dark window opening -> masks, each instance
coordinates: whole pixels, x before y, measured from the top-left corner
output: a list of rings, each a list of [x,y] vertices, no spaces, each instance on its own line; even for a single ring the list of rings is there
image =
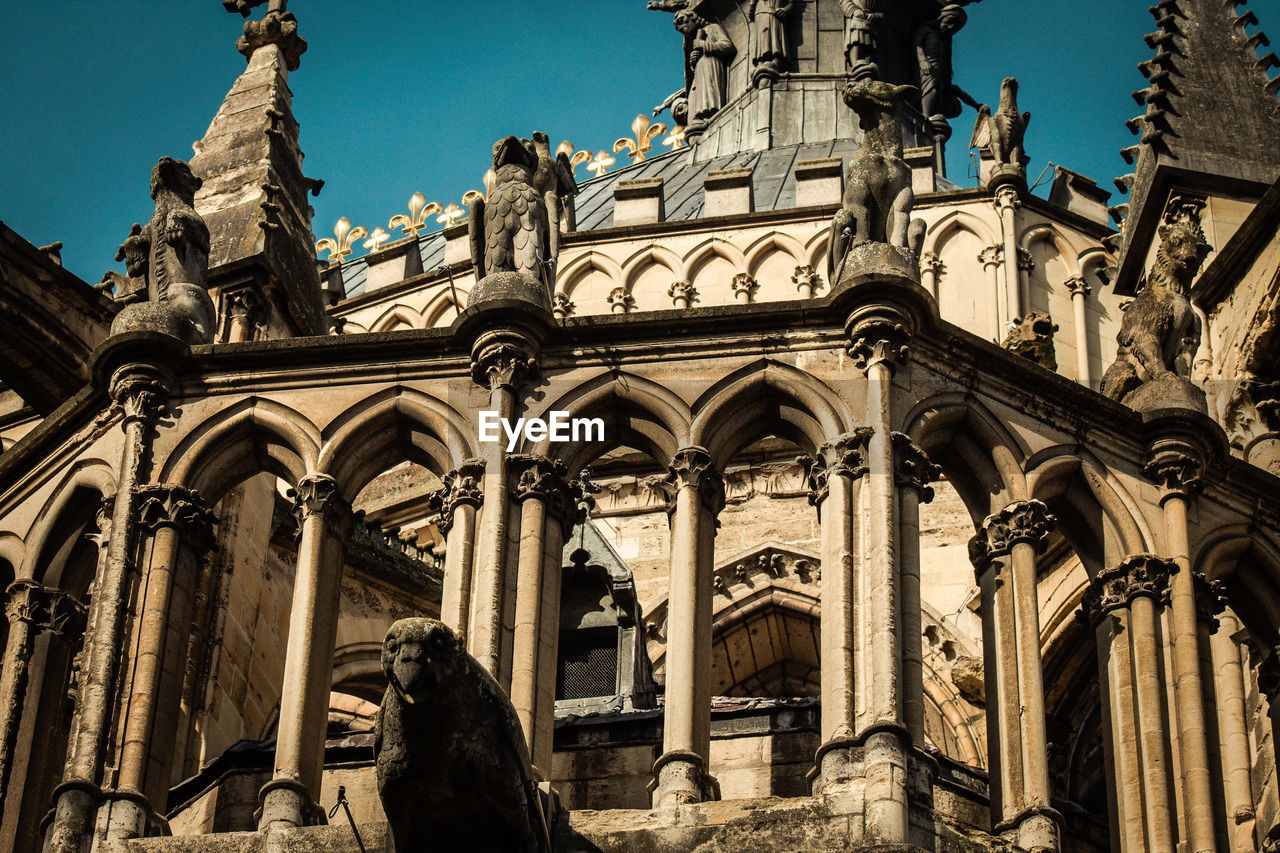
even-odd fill
[[[579,630],[562,634],[560,640],[560,651],[557,668],[556,700],[571,700],[613,696],[617,694],[618,638],[616,630],[592,631]]]

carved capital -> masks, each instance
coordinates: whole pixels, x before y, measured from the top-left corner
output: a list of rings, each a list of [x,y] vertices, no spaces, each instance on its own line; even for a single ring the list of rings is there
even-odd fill
[[[1049,535],[1056,527],[1056,517],[1049,513],[1045,504],[1037,500],[1025,500],[1012,503],[999,514],[1007,532],[1009,547],[1022,541],[1031,544],[1041,553],[1047,544]]]
[[[872,317],[856,324],[851,331],[847,351],[853,358],[857,367],[864,370],[877,363],[884,363],[892,367],[896,363],[905,361],[908,353],[911,334],[904,324],[893,319],[885,317]]]
[[[1028,273],[1028,274],[1034,270],[1036,265],[1032,254],[1026,249],[1022,248],[1018,248],[1016,253],[1017,255],[1017,265],[1019,270]]]
[[[818,446],[816,458],[801,457],[797,460],[806,468],[806,478],[811,492],[809,500],[812,505],[819,506],[829,493],[830,476],[839,475],[855,480],[867,473],[867,445],[875,430],[869,427],[861,427],[850,433],[845,433]]]
[[[925,251],[920,258],[920,268],[922,273],[927,272],[932,273],[935,277],[941,274],[945,270],[945,265],[941,258],[931,251]]]
[[[686,487],[696,488],[702,506],[714,515],[718,515],[725,505],[725,491],[723,478],[713,466],[711,458],[705,449],[700,447],[690,447],[677,451],[668,469],[667,484],[677,492]]]
[[[36,624],[40,623],[44,590],[41,585],[31,580],[19,579],[9,586],[5,594],[5,613],[10,625],[18,623]]]
[[[478,354],[473,356],[472,373],[473,380],[479,385],[495,390],[501,387],[506,387],[514,392],[518,384],[537,370],[537,361],[525,350],[510,343],[499,342],[482,348]]]
[[[236,50],[249,59],[258,48],[273,44],[279,46],[284,57],[289,71],[297,70],[300,63],[300,57],[307,49],[307,43],[298,33],[297,20],[292,13],[285,11],[269,11],[261,21],[249,20],[245,22],[243,34],[237,41]]]
[[[1167,493],[1166,497],[1173,495],[1188,497],[1198,492],[1202,486],[1201,477],[1203,470],[1203,461],[1197,456],[1177,448],[1167,448],[1152,453],[1143,470],[1145,476],[1165,489]]]
[[[132,420],[139,420],[152,425],[166,410],[168,390],[152,371],[131,369],[127,367],[116,372],[111,379],[109,393],[115,407],[123,413],[123,419],[125,424]]]
[[[1271,707],[1273,716],[1280,708],[1280,646],[1272,648],[1270,655],[1259,663],[1258,668],[1257,681],[1260,692],[1266,696]]]
[[[483,495],[481,483],[484,472],[484,461],[479,459],[470,459],[457,469],[446,473],[442,479],[443,487],[428,498],[428,507],[431,511],[439,514],[438,526],[441,532],[447,534],[453,523],[454,512],[459,506],[466,505],[477,507],[483,504]]]
[[[693,285],[687,280],[675,280],[668,289],[667,295],[673,300],[674,307],[678,308],[687,308],[697,292]]]
[[[212,543],[216,517],[196,492],[179,486],[167,485],[144,485],[136,488],[135,515],[137,523],[142,529],[154,531],[166,526],[174,528],[184,543],[188,544],[198,553],[206,552]]]
[[[992,245],[982,250],[977,257],[978,261],[985,267],[992,267],[997,266],[1003,262],[1003,257],[1004,251],[1002,245]]]
[[[796,266],[791,279],[802,298],[811,298],[821,286],[821,278],[818,272],[810,265]]]
[[[321,517],[332,535],[345,538],[352,521],[352,510],[350,505],[342,495],[336,480],[328,475],[314,474],[303,478],[289,494],[294,498],[294,513],[299,525],[299,531],[306,519],[317,516]]]
[[[564,536],[568,536],[574,525],[585,521],[583,485],[580,481],[567,479],[567,469],[564,462],[537,455],[521,455],[511,457],[513,476],[512,498],[519,503],[532,498],[542,501],[549,517],[561,523]]]
[[[1000,185],[995,194],[995,203],[997,210],[1003,211],[1008,210],[1016,210],[1022,206],[1022,202],[1017,187],[1009,183],[1005,183]]]
[[[48,589],[31,580],[20,579],[9,586],[5,594],[4,612],[10,624],[27,623],[36,632],[47,631],[71,642],[78,640],[84,629],[86,610],[83,604],[70,595],[55,589]]]
[[[566,294],[562,292],[556,292],[552,301],[552,310],[553,314],[558,320],[574,314],[576,307]]]
[[[1082,601],[1083,611],[1086,619],[1095,624],[1108,613],[1128,605],[1135,597],[1144,596],[1160,602],[1168,590],[1170,577],[1178,571],[1178,564],[1146,553],[1127,557],[1116,567],[1104,570],[1091,580]]]
[[[742,302],[750,302],[755,292],[758,288],[758,282],[754,277],[747,273],[738,273],[732,278],[731,287],[736,298]]]
[[[1260,418],[1270,431],[1280,431],[1280,381],[1267,381],[1256,379],[1246,383],[1246,389]]]
[[[1083,276],[1077,275],[1073,275],[1067,279],[1064,283],[1070,293],[1074,296],[1078,295],[1086,299],[1091,293],[1091,288]]]
[[[929,503],[934,498],[934,491],[929,484],[937,480],[941,474],[941,469],[931,461],[927,454],[904,433],[894,432],[891,436],[895,465],[895,481],[898,487],[915,489],[921,503]]]
[[[619,314],[624,314],[629,313],[634,307],[636,303],[635,299],[627,289],[623,287],[617,287],[612,290],[606,300],[611,307],[612,313]]]
[[[1194,590],[1197,618],[1202,624],[1206,625],[1210,633],[1216,632],[1219,626],[1217,617],[1225,611],[1227,604],[1227,597],[1225,587],[1221,581],[1215,580],[1211,581],[1202,572],[1193,572]]]

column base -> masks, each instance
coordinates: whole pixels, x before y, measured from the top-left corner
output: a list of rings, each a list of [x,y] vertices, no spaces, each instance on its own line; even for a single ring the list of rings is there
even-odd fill
[[[276,778],[264,785],[259,792],[259,808],[255,814],[260,833],[275,829],[313,825],[324,825],[327,821],[323,809],[313,801],[307,787],[292,778]]]
[[[145,795],[137,790],[125,789],[103,791],[101,795],[102,802],[98,812],[98,825],[105,825],[106,840],[113,844],[144,837],[169,834],[167,821],[157,813]]]
[[[1033,806],[1024,810],[1011,819],[996,826],[995,831],[1029,853],[1057,853],[1061,848],[1060,840],[1063,817],[1058,811],[1046,806]]]
[[[704,758],[690,751],[676,750],[662,754],[653,765],[653,778],[648,786],[653,808],[671,807],[692,803],[719,800],[719,786],[717,781],[706,773]]]

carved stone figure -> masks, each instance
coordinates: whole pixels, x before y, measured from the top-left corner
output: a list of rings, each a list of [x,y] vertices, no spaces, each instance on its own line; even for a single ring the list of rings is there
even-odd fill
[[[682,88],[667,97],[664,101],[655,107],[652,114],[656,116],[665,110],[670,108],[673,121],[679,126],[686,126],[688,122],[688,112],[689,104],[687,94],[687,88]]]
[[[381,658],[388,685],[377,716],[374,744],[378,790],[389,824],[387,853],[424,853],[438,851],[469,851],[473,853],[550,853],[550,842],[522,730],[510,700],[494,679],[465,651],[457,634],[434,619],[412,618],[394,622],[385,637]]]
[[[828,263],[829,281],[834,287],[842,275],[849,249],[864,243],[886,243],[909,252],[918,258],[925,233],[925,222],[911,217],[914,200],[910,170],[904,159],[899,113],[901,103],[918,91],[914,87],[867,80],[848,83],[843,90],[844,102],[858,114],[864,135],[861,146],[851,159],[847,171],[842,205],[833,218],[830,233]]]
[[[913,35],[921,81],[921,113],[932,122],[940,122],[944,119],[957,117],[962,110],[961,102],[953,86],[952,47],[953,36],[967,23],[967,15],[958,3],[948,3],[942,6],[937,17],[928,18],[917,27]]]
[[[688,95],[688,126],[695,129],[706,125],[725,103],[727,96],[727,68],[736,52],[736,48],[721,25],[707,20],[688,8],[675,13],[675,28],[685,36],[686,60],[686,79]]]
[[[1037,312],[1030,312],[1020,318],[1015,319],[1013,328],[1001,344],[1004,349],[1028,359],[1051,371],[1057,371],[1056,356],[1054,346],[1054,333],[1058,330],[1058,326],[1052,322],[1050,315]]]
[[[883,16],[879,10],[879,0],[839,0],[845,17],[846,66],[855,81],[878,78],[879,70],[876,60],[877,44],[877,29]]]
[[[997,169],[1004,168],[1011,169],[1025,175],[1025,167],[1029,159],[1025,154],[1023,147],[1025,132],[1032,114],[1019,112],[1016,99],[1018,84],[1014,77],[1003,79],[999,104],[994,115],[988,105],[981,105],[970,143],[970,148],[986,149],[995,161]]]
[[[787,29],[787,19],[795,7],[793,0],[752,0],[748,11],[753,45],[752,62],[752,83],[758,86],[774,80],[791,65],[790,39]]]
[[[125,260],[130,278],[145,280],[146,304],[172,309],[166,312],[136,309],[121,313],[112,328],[117,331],[145,328],[169,332],[191,343],[209,343],[213,340],[216,312],[207,290],[209,230],[194,208],[194,195],[202,183],[193,175],[187,163],[163,156],[151,172],[151,197],[156,201],[153,216],[144,228],[135,224],[117,254],[117,260]]]
[[[1193,358],[1201,340],[1201,322],[1193,310],[1189,298],[1190,287],[1212,247],[1207,242],[1199,223],[1190,218],[1179,218],[1160,227],[1158,232],[1162,242],[1146,282],[1125,311],[1118,337],[1117,359],[1103,375],[1101,394],[1133,406],[1141,401],[1132,395],[1148,383],[1161,383],[1166,401],[1173,401],[1179,395],[1176,386],[1189,386]]]
[[[562,152],[553,157],[549,144],[549,138],[545,133],[538,131],[532,134],[532,145],[538,159],[533,178],[533,187],[542,198],[547,217],[549,248],[548,258],[553,261],[558,258],[560,242],[562,233],[572,229],[572,202],[578,190],[568,155]]]
[[[513,136],[508,136],[495,144],[493,150],[494,183],[487,197],[476,198],[470,205],[469,233],[477,280],[499,273],[514,273],[530,282],[541,282],[541,296],[537,301],[546,303],[549,311],[548,264],[552,257],[546,200],[534,184],[538,158],[533,144]],[[471,303],[497,295],[478,285],[469,298]]]

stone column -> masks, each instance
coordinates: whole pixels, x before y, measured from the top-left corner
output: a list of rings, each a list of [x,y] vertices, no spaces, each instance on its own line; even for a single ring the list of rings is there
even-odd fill
[[[483,444],[483,458],[486,472],[483,490],[484,507],[476,550],[468,641],[469,651],[488,672],[501,682],[503,619],[505,607],[504,580],[507,570],[509,484],[504,441]],[[535,364],[528,352],[509,343],[499,343],[492,346],[482,347],[473,360],[473,379],[490,390],[490,410],[508,421],[514,421],[518,383],[534,370]]]
[[[160,807],[170,781],[168,773],[147,773],[154,761],[164,767],[173,755],[174,726],[156,727],[162,704],[172,718],[182,683],[161,684],[166,670],[182,672],[180,654],[184,655],[190,627],[190,590],[192,578],[178,578],[179,573],[194,569],[194,560],[181,560],[180,550],[197,559],[211,547],[215,519],[195,492],[176,486],[139,486],[137,498],[143,597],[124,717],[119,766],[108,828],[108,839],[118,841],[145,836],[149,817]]]
[[[1190,565],[1187,520],[1188,504],[1199,487],[1203,461],[1192,445],[1180,438],[1159,438],[1152,446],[1145,474],[1162,487],[1161,503],[1164,513],[1164,539],[1166,556],[1179,567],[1170,584],[1169,620],[1172,630],[1172,680],[1176,699],[1177,738],[1176,743],[1180,758],[1181,786],[1186,805],[1186,820],[1190,853],[1216,852],[1215,824],[1200,656],[1195,580]]]
[[[998,186],[995,191],[995,205],[1001,219],[1003,243],[1002,257],[1005,275],[1005,286],[1002,303],[1001,330],[1013,318],[1019,316],[1027,310],[1027,304],[1022,303],[1019,288],[1018,254],[1017,237],[1017,210],[1022,206],[1018,190],[1013,184],[1005,183]],[[1003,338],[1002,334],[997,336],[997,342]]]
[[[821,587],[820,652],[821,705],[820,728],[822,744],[817,753],[811,779],[816,794],[832,784],[849,780],[854,772],[852,751],[855,746],[855,637],[856,627],[855,566],[857,561],[854,520],[854,484],[866,473],[865,456],[870,430],[865,428],[836,437],[820,446],[815,460],[808,460],[807,480],[811,490],[810,501],[817,508],[820,526]]]
[[[993,783],[998,780],[999,796],[992,795],[994,829],[1029,851],[1058,851],[1061,816],[1050,807],[1047,747],[1040,652],[1036,574],[1036,559],[1056,521],[1039,501],[1019,501],[985,519],[970,547],[983,595],[984,649],[989,642],[987,673],[988,731]]]
[[[266,324],[269,307],[263,300],[252,283],[248,282],[224,293],[222,297],[223,314],[227,319],[226,342],[231,343],[254,341],[258,333],[258,329]]]
[[[985,273],[990,315],[989,322],[989,332],[994,343],[1000,343],[1004,336],[1004,324],[1002,306],[1001,290],[998,278],[998,269],[1003,259],[1003,249],[998,245],[993,245],[983,250],[978,256],[978,260],[983,266]]]
[[[666,702],[664,718],[664,753],[655,763],[650,788],[655,808],[702,801],[714,797],[716,784],[707,772],[710,744],[710,689],[713,550],[715,519],[724,504],[724,485],[705,448],[691,447],[678,451],[669,467],[668,481],[673,492],[671,514],[671,561],[666,660]]]
[[[315,823],[321,815],[318,806],[329,695],[332,681],[333,657],[341,595],[340,584],[343,565],[343,549],[352,521],[352,510],[332,476],[313,474],[302,479],[296,487],[294,512],[300,528],[296,570],[290,615],[273,777],[260,791],[259,831]]]
[[[1271,749],[1274,754],[1273,760],[1280,762],[1276,755],[1280,755],[1280,646],[1273,646],[1270,650],[1270,654],[1257,665],[1257,684],[1260,695],[1266,697],[1270,721]],[[1263,853],[1280,853],[1280,819],[1273,815],[1273,823],[1258,848]]]
[[[867,650],[857,658],[867,666],[858,691],[862,710],[856,735],[862,746],[865,783],[865,835],[869,841],[896,845],[907,841],[909,818],[908,798],[910,735],[906,727],[903,683],[902,596],[902,563],[898,547],[898,499],[892,441],[893,421],[893,378],[897,364],[905,360],[910,335],[903,318],[885,311],[851,323],[849,352],[867,379],[865,422],[870,429],[866,444],[866,478],[860,505],[864,514],[859,549],[864,610],[858,621],[867,627],[861,635]]]
[[[565,536],[562,525],[568,515],[563,506],[572,503],[564,463],[541,456],[516,456],[511,458],[513,479],[512,499],[520,506],[520,522],[511,685],[510,696],[535,763],[544,774],[550,771],[550,743],[537,743],[536,732],[546,728],[547,716],[554,717],[554,694],[549,705],[543,699],[548,685],[541,683],[540,676],[546,661],[539,658],[543,652],[546,611],[552,587],[558,604],[560,557]],[[552,553],[555,557],[554,565],[548,565]],[[541,757],[534,746],[543,746]]]
[[[472,459],[467,461],[458,469],[447,473],[443,479],[444,487],[431,497],[430,508],[439,514],[439,528],[446,538],[446,548],[441,610],[441,621],[464,637],[468,631],[473,565],[474,567],[477,510],[483,504],[482,480],[484,472],[484,460]]]
[[[901,632],[903,647],[904,717],[913,744],[921,746],[925,743],[923,671],[919,506],[932,500],[934,493],[929,484],[939,478],[941,471],[905,433],[892,433],[896,466],[895,472],[899,503],[899,537],[898,546],[901,562]]]
[[[936,301],[938,297],[938,284],[940,276],[944,269],[944,265],[941,259],[934,253],[930,251],[926,251],[921,255],[920,264],[922,283],[925,288]]]
[[[1144,853],[1149,850],[1174,849],[1173,799],[1170,785],[1168,717],[1162,673],[1163,661],[1159,631],[1163,598],[1168,588],[1170,575],[1178,571],[1176,564],[1145,553],[1128,557],[1117,566],[1103,571],[1091,581],[1083,602],[1085,615],[1096,627],[1100,665],[1099,681],[1106,686],[1109,723],[1108,741],[1114,776],[1117,829],[1123,853]]]
[[[1231,834],[1230,850],[1236,853],[1253,850],[1255,818],[1251,777],[1252,762],[1248,734],[1246,671],[1242,663],[1241,650],[1235,638],[1242,626],[1230,612],[1218,616],[1218,629],[1212,633],[1210,640],[1212,662],[1215,678],[1224,798]]]
[[[1021,316],[1031,311],[1031,285],[1030,276],[1035,268],[1034,258],[1028,250],[1023,248],[1017,248],[1018,284],[1018,298],[1019,312],[1016,316]]]
[[[79,692],[73,713],[63,781],[54,791],[54,816],[46,834],[46,853],[83,853],[93,833],[94,812],[102,793],[97,783],[102,768],[105,742],[115,706],[123,635],[130,605],[130,577],[135,568],[132,550],[136,487],[148,477],[151,443],[155,425],[163,409],[171,377],[154,363],[128,362],[113,372],[108,389],[114,408],[122,415],[121,426],[124,434],[115,495],[111,500],[110,522],[104,554],[95,573],[89,626],[86,630]],[[122,356],[119,348],[103,356]],[[153,344],[146,344],[154,355]]]
[[[1076,275],[1067,279],[1065,283],[1072,296],[1074,316],[1077,368],[1077,381],[1087,387],[1092,387],[1092,381],[1089,356],[1086,302],[1091,291],[1090,287],[1082,276]]]

